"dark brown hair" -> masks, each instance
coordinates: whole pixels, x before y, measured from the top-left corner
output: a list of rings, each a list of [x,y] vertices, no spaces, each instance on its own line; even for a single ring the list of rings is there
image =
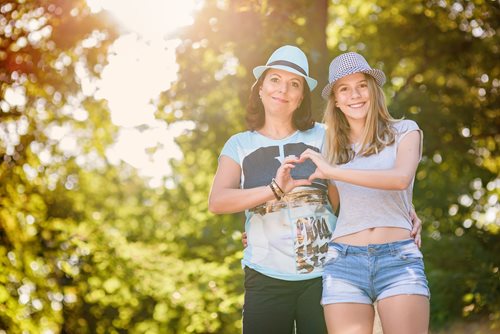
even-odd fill
[[[265,114],[264,107],[259,95],[259,90],[268,72],[267,69],[253,85],[252,85],[250,94],[246,108],[246,122],[249,130],[254,131],[263,127],[265,122]],[[312,113],[311,93],[307,83],[304,79],[303,92],[303,99],[299,107],[293,112],[292,121],[295,128],[301,131],[304,131],[310,129],[314,126],[314,121]]]

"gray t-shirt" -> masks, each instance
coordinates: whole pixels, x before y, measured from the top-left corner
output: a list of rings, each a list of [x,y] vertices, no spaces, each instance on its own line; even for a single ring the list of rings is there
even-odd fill
[[[411,209],[413,184],[414,179],[406,190],[386,190],[370,188],[335,180],[333,183],[337,186],[340,197],[340,212],[332,239],[376,227],[397,227],[411,230],[412,225],[409,213]],[[416,122],[409,120],[403,120],[392,124],[396,130],[396,139],[394,144],[386,147],[377,154],[366,156],[355,156],[353,160],[338,166],[344,169],[375,170],[392,169],[396,161],[397,150],[400,142],[407,134],[413,131],[419,131],[421,139],[420,150],[420,159],[422,152],[422,141],[423,135]]]

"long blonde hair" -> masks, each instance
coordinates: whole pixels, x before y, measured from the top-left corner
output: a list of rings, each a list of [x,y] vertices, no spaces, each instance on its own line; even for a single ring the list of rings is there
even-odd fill
[[[365,74],[368,84],[369,93],[371,98],[370,105],[366,119],[364,130],[361,139],[361,147],[357,155],[366,156],[376,154],[395,141],[395,130],[391,125],[398,121],[389,114],[386,104],[383,90],[375,81],[372,76]],[[325,149],[326,156],[330,163],[335,164],[344,164],[350,161],[354,158],[355,154],[349,139],[350,127],[348,121],[342,111],[335,106],[335,94],[332,93],[328,101],[323,120],[327,128],[326,134]]]

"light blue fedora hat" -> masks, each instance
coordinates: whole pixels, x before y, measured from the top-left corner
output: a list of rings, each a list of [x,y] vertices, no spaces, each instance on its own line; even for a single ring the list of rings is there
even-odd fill
[[[265,70],[272,68],[286,71],[304,77],[311,91],[316,87],[317,81],[309,76],[309,69],[307,57],[302,50],[295,46],[286,45],[275,50],[268,60],[266,65],[258,66],[253,69],[253,73],[256,79],[259,79]]]
[[[356,73],[365,73],[371,75],[375,80],[379,86],[383,86],[386,80],[386,77],[383,71],[371,68],[365,58],[360,54],[353,52],[348,52],[338,56],[331,61],[329,68],[329,83],[323,88],[321,96],[326,100],[329,99],[333,87],[338,80],[348,75]]]

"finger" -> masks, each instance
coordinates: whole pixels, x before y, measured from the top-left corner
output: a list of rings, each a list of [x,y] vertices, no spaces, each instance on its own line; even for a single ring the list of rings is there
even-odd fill
[[[419,247],[417,248],[421,248],[421,236],[419,235],[418,234],[415,238],[415,244]]]
[[[285,158],[283,162],[285,163],[296,162],[300,159],[296,156],[294,155],[290,155],[286,157]]]
[[[309,159],[315,163],[316,164],[322,161],[322,157],[319,153],[315,152],[312,152],[305,155],[301,155],[300,160],[300,162],[304,162],[305,160]]]
[[[296,166],[292,164],[284,164],[280,166],[279,169],[280,170],[284,172],[289,170],[295,168]]]
[[[299,160],[303,161],[304,160],[311,157],[312,155],[313,157],[313,151],[309,149],[305,151],[300,155]]]
[[[307,158],[308,160],[308,156],[306,152],[305,152],[301,154],[297,162],[300,162],[298,163],[304,162]]]
[[[420,220],[417,220],[415,226],[416,234],[419,234],[417,235],[421,234],[422,229],[422,225]]]
[[[412,228],[410,235],[413,237],[415,237],[417,235],[418,227],[415,225],[413,225]]]
[[[412,216],[412,233],[415,234],[417,233],[420,228],[421,230],[422,225],[421,220],[416,217],[417,216]]]
[[[315,172],[309,176],[308,180],[311,182],[312,182],[316,179],[323,179],[323,177],[320,173],[316,172]]]
[[[288,163],[284,163],[278,168],[277,172],[279,173],[281,171],[286,171],[290,169],[294,168],[297,166],[294,164]]]
[[[242,243],[244,248],[246,248],[248,244],[247,236],[246,232],[243,232],[242,235]]]

